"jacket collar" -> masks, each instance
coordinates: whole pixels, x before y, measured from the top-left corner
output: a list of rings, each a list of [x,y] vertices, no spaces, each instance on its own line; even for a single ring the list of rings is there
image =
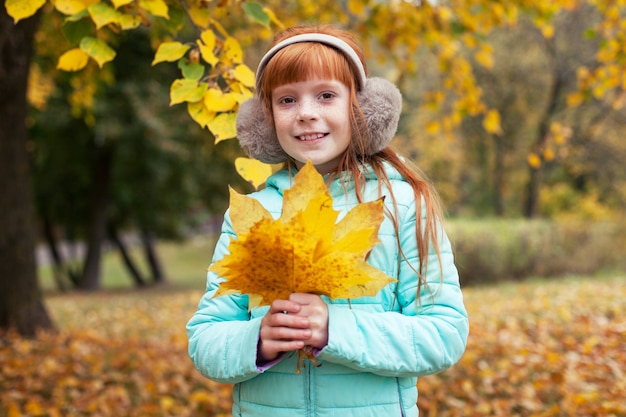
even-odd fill
[[[273,188],[282,196],[285,190],[290,188],[293,184],[293,178],[298,171],[292,168],[290,176],[290,169],[284,168],[275,173],[268,178],[266,182],[266,188]],[[328,187],[332,195],[335,196],[344,192],[344,190],[350,191],[354,189],[354,181],[347,176],[350,174],[344,173],[345,175],[335,178]],[[396,169],[386,162],[384,162],[384,168],[386,173],[390,180],[404,180],[400,173]],[[377,180],[377,176],[369,164],[365,164],[362,169],[363,174],[367,180]]]

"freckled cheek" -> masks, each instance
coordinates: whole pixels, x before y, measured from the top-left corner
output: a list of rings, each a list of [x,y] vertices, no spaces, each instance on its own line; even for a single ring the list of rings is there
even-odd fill
[[[282,126],[284,126],[286,123],[286,117],[285,119],[284,115],[280,115],[274,114],[274,123],[277,127]]]
[[[290,135],[291,128],[292,126],[291,119],[287,117],[283,114],[279,115],[275,113],[274,116],[274,127],[278,136]]]

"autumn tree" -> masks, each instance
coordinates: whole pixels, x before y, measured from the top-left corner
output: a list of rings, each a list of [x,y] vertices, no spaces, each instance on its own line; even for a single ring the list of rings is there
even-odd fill
[[[217,146],[206,146],[211,136],[194,123],[189,123],[189,117],[182,106],[168,107],[169,83],[176,75],[176,67],[166,65],[150,68],[153,53],[146,28],[138,29],[121,35],[116,58],[106,69],[106,77],[113,77],[116,82],[99,84],[94,96],[93,116],[104,123],[91,125],[72,115],[73,107],[68,101],[72,91],[70,74],[60,74],[44,108],[32,110],[30,129],[34,145],[32,154],[37,208],[45,238],[52,257],[57,287],[97,290],[103,284],[99,268],[86,268],[84,253],[100,254],[101,240],[92,239],[84,252],[61,250],[60,240],[69,241],[72,248],[94,234],[94,225],[86,221],[96,215],[101,216],[106,238],[119,253],[132,281],[139,286],[165,281],[166,272],[160,262],[154,244],[155,239],[182,239],[188,231],[197,226],[199,216],[193,214],[208,210],[223,212],[227,194],[225,182],[241,186],[231,161],[242,153],[233,141],[226,141]],[[104,148],[110,156],[110,163],[106,165],[106,175],[96,175]],[[107,198],[101,199],[91,191],[108,189]],[[127,231],[132,232],[132,239],[124,239]],[[131,251],[132,246],[143,249],[139,251]]]

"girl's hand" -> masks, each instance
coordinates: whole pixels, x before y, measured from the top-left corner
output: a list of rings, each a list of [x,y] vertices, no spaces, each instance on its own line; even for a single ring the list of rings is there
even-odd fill
[[[290,295],[289,300],[296,302],[300,305],[300,310],[297,316],[305,317],[308,319],[311,336],[304,341],[306,345],[321,349],[325,347],[328,343],[328,308],[325,302],[317,295],[305,293],[294,293]]]
[[[302,309],[301,305],[297,301],[283,300],[275,300],[271,305],[269,310],[261,321],[260,336],[257,355],[257,362],[261,363],[271,361],[277,358],[282,353],[303,348],[312,335],[309,319],[305,316],[299,315]]]
[[[307,345],[320,349],[326,346],[328,341],[328,307],[318,295],[302,293],[295,293],[289,296],[289,300],[275,300],[261,322],[260,337],[258,349],[258,363],[273,361],[284,352],[301,349]]]

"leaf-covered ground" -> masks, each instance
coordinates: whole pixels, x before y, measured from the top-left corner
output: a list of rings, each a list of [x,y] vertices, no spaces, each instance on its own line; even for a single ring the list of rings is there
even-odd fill
[[[455,367],[441,374],[419,379],[421,416],[626,416],[626,277],[609,279],[568,280],[501,285],[496,287],[465,289],[465,296],[471,322],[470,340],[466,354]],[[42,334],[34,341],[11,336],[0,338],[0,417],[11,416],[230,416],[230,387],[209,382],[196,372],[187,357],[184,325],[194,311],[200,292],[139,291],[141,292],[49,297],[47,306],[61,329],[55,334]]]

